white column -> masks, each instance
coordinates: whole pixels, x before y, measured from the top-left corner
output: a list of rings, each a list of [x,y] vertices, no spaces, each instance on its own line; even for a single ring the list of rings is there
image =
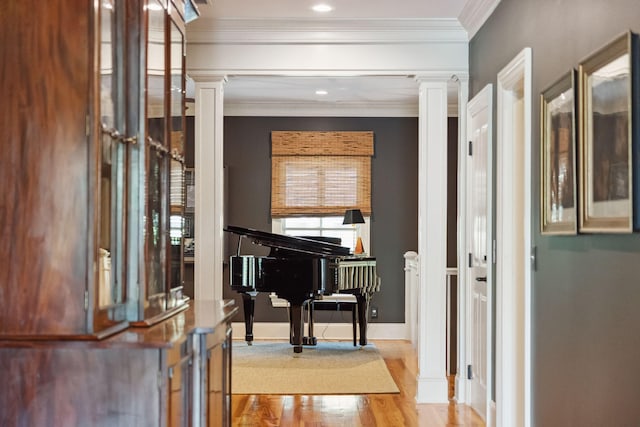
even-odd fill
[[[448,403],[448,385],[446,373],[446,266],[447,174],[447,78],[420,79],[419,94],[419,177],[418,236],[419,270],[418,323],[419,332],[418,341],[418,371],[416,399],[418,403]]]
[[[194,298],[200,300],[222,299],[223,269],[224,256],[223,251],[224,174],[223,169],[223,91],[226,78],[222,76],[200,78],[191,76],[195,81],[195,215]]]

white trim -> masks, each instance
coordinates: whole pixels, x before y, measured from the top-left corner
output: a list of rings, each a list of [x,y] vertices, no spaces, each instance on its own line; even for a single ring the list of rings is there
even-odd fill
[[[486,192],[487,217],[486,226],[486,249],[487,259],[486,263],[487,285],[487,318],[485,335],[487,380],[486,387],[486,405],[484,413],[488,416],[485,421],[488,426],[495,425],[495,418],[492,418],[490,407],[492,400],[491,391],[493,387],[492,350],[493,327],[492,323],[494,282],[493,271],[493,264],[494,260],[492,247],[494,239],[493,230],[493,110],[493,84],[488,84],[467,104],[467,128],[466,135],[471,135],[474,131],[472,118],[486,109],[488,127],[487,131]],[[466,331],[470,331],[472,327],[471,306],[471,288],[473,284],[469,281],[469,277],[465,275],[465,305]],[[465,247],[462,257],[466,258],[467,254],[471,252],[470,243],[466,237],[469,226],[466,215],[462,223],[465,227]],[[471,401],[470,396],[471,389],[468,378],[465,386],[467,403]],[[470,180],[468,172],[469,156],[465,154],[465,179]],[[468,353],[471,348],[470,336],[467,334],[465,341],[465,348]],[[472,188],[471,184],[465,180],[466,188]],[[465,353],[465,362],[469,363],[469,355]],[[464,260],[464,265],[467,272],[468,261]],[[470,195],[465,190],[465,196]]]
[[[466,224],[464,219],[466,210],[466,158],[464,154],[467,149],[467,107],[469,92],[469,82],[467,77],[459,78],[458,103],[458,160],[457,164],[458,178],[458,187],[457,191],[458,203],[457,225],[458,231],[458,239],[457,246],[458,258],[457,263],[458,267],[458,288],[457,313],[458,361],[457,374],[455,380],[455,397],[457,402],[465,402],[466,394],[466,309],[466,267],[467,263],[466,256]]]
[[[418,254],[414,251],[408,251],[404,254],[405,262],[405,322],[407,329],[407,334],[414,348],[417,348],[419,330],[418,329],[418,311],[417,307],[419,299],[419,283]]]
[[[418,318],[419,335],[418,342],[418,371],[416,399],[418,403],[448,403],[448,381],[446,376],[446,227],[441,226],[447,222],[447,92],[448,78],[446,79],[424,79],[420,80],[419,103],[419,146],[418,151],[419,173],[418,218],[419,287]]]
[[[493,400],[491,400],[489,406],[490,410],[489,414],[490,414],[489,420],[491,421],[491,424],[487,423],[485,427],[496,427],[496,412],[497,414],[496,402]]]
[[[469,40],[471,40],[477,32],[491,15],[500,2],[500,0],[476,0],[472,1],[466,1],[464,6],[459,16],[459,21],[467,31]]]
[[[206,81],[196,81],[195,92],[195,136],[194,140],[195,160],[195,233],[194,237],[197,247],[194,258],[194,299],[222,299],[223,267],[224,254],[223,249],[224,175],[223,158],[223,88],[226,78],[219,77]]]
[[[531,247],[531,120],[532,95],[531,91],[532,55],[530,48],[525,48],[506,66],[497,75],[497,102],[498,106],[496,227],[497,249],[496,278],[496,319],[497,323],[496,356],[496,397],[498,426],[531,426],[531,420],[531,265],[530,259]],[[515,114],[514,103],[515,99],[522,99],[522,148],[513,145],[515,132],[513,118]],[[518,202],[517,195],[524,198],[521,206]]]
[[[256,116],[273,117],[280,116],[288,117],[294,115],[298,117],[412,117],[418,117],[418,108],[417,103],[392,102],[378,103],[356,102],[321,104],[312,101],[306,102],[250,102],[225,103],[225,116]]]
[[[407,333],[407,326],[403,323],[368,323],[367,334],[368,341],[377,340],[409,340]],[[328,339],[351,340],[353,336],[352,323],[332,323],[316,322],[314,325],[314,334],[319,339]],[[288,339],[289,335],[289,323],[285,322],[256,322],[253,329],[254,338],[260,340]],[[232,326],[233,330],[233,339],[244,340],[245,336],[245,327],[243,322],[233,322]]]
[[[468,40],[466,31],[457,19],[444,18],[434,19],[371,19],[365,20],[349,19],[269,19],[199,19],[187,27],[187,37],[189,44],[209,43],[222,44],[279,44],[283,43],[312,44],[320,43],[327,44],[358,43],[396,44],[405,44],[431,42],[443,43],[452,42],[464,42]]]

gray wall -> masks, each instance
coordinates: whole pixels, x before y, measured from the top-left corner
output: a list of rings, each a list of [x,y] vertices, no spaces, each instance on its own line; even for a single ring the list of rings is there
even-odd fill
[[[533,425],[542,427],[565,426],[640,426],[640,373],[634,366],[640,359],[640,279],[640,239],[639,235],[581,235],[569,237],[541,236],[539,232],[539,94],[558,78],[596,50],[627,30],[640,31],[640,4],[636,0],[502,0],[492,16],[470,43],[471,97],[489,83],[496,84],[496,74],[525,47],[531,47],[533,56],[533,178],[534,187],[532,199],[534,238],[538,253],[538,267],[533,278],[532,337]]]
[[[404,322],[404,253],[409,250],[417,250],[418,118],[339,118],[225,117],[224,126],[225,164],[228,183],[226,224],[271,231],[270,202],[271,167],[270,148],[270,134],[272,130],[370,130],[374,132],[375,154],[372,160],[372,183],[371,254],[377,257],[378,271],[382,278],[382,289],[373,298],[372,302],[379,310],[377,322],[394,323]],[[257,321],[288,321],[285,309],[272,309],[266,295],[259,295],[255,313]],[[350,313],[321,313],[317,314],[320,321],[329,320],[350,322]],[[227,236],[227,254],[235,253],[237,239],[233,236]],[[239,296],[225,285],[224,298],[236,298],[240,304]]]

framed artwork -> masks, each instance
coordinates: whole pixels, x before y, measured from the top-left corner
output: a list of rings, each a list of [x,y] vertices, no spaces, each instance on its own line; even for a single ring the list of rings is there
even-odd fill
[[[639,188],[633,181],[638,179],[637,165],[633,154],[639,152],[635,146],[638,142],[636,125],[638,110],[638,71],[637,36],[629,31],[595,53],[581,63],[579,67],[580,95],[580,117],[581,121],[580,144],[581,161],[580,166],[580,231],[590,233],[628,233],[638,228],[634,205],[640,199],[634,195]]]
[[[541,94],[540,106],[541,112],[541,223],[541,234],[551,234],[572,235],[577,233],[577,214],[578,210],[576,190],[576,92],[575,88],[576,76],[576,70],[571,70]]]

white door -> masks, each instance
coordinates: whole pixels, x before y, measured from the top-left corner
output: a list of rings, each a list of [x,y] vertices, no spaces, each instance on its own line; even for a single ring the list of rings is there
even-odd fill
[[[491,141],[492,87],[489,85],[468,103],[468,132],[469,144],[467,156],[467,193],[466,225],[468,247],[467,262],[468,297],[467,306],[468,331],[467,344],[467,357],[468,401],[470,406],[487,422],[488,395],[490,380],[490,305],[490,284],[487,266],[491,257],[491,184]]]

